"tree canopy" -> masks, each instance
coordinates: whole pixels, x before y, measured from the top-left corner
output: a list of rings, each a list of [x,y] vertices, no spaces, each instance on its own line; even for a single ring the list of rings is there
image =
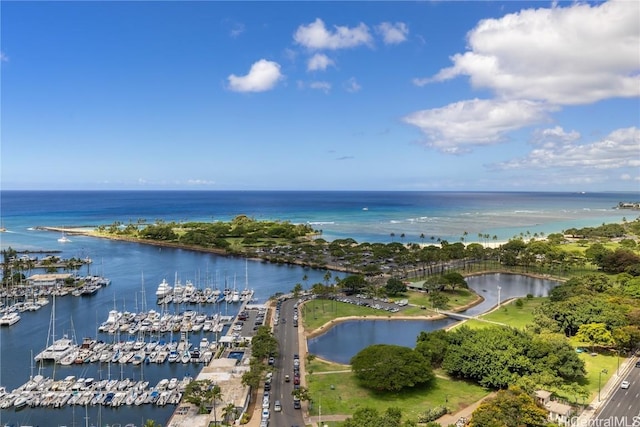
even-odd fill
[[[352,371],[364,387],[379,391],[397,391],[407,388],[428,384],[435,378],[431,366],[424,356],[410,348],[396,345],[378,344],[367,347],[354,356],[351,360]]]

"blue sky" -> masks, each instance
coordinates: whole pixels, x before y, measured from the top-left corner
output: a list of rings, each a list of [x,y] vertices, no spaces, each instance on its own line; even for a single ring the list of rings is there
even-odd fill
[[[446,2],[1,2],[1,177],[3,189],[183,189],[206,190],[423,190],[640,191],[640,2]]]

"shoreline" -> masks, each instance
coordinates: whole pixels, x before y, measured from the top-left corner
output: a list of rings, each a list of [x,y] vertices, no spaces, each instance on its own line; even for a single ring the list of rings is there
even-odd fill
[[[357,320],[387,320],[391,321],[398,320],[423,320],[430,321],[443,319],[449,317],[443,314],[433,314],[429,315],[400,315],[396,316],[392,315],[372,315],[339,317],[328,321],[319,327],[309,331],[305,329],[303,334],[306,339],[314,338],[322,335],[327,332],[333,327],[340,323]],[[455,307],[450,310],[452,312],[457,312],[464,311],[481,303],[485,300],[482,296],[476,293],[477,298],[473,301],[462,306]],[[305,301],[303,305],[307,303],[309,301]]]

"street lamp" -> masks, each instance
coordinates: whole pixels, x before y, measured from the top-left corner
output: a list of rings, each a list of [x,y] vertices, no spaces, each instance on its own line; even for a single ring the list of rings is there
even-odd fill
[[[598,392],[598,400],[600,403],[601,399],[601,376],[603,373],[606,374],[608,373],[607,369],[602,369],[599,373]]]

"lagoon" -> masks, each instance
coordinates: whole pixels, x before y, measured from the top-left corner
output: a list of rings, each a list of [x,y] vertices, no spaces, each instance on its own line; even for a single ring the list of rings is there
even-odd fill
[[[458,320],[448,319],[427,320],[421,319],[412,320],[374,319],[351,320],[337,323],[321,335],[309,339],[307,343],[309,352],[327,360],[339,363],[348,364],[351,358],[361,350],[368,346],[375,344],[390,344],[404,346],[413,348],[420,331],[430,332],[435,330],[449,327],[455,324]],[[543,297],[548,296],[549,291],[560,283],[556,281],[513,274],[498,273],[467,277],[468,286],[485,299],[480,303],[462,313],[474,316],[489,311],[497,305],[499,297],[501,303],[509,299],[526,296],[530,294],[536,297]]]

